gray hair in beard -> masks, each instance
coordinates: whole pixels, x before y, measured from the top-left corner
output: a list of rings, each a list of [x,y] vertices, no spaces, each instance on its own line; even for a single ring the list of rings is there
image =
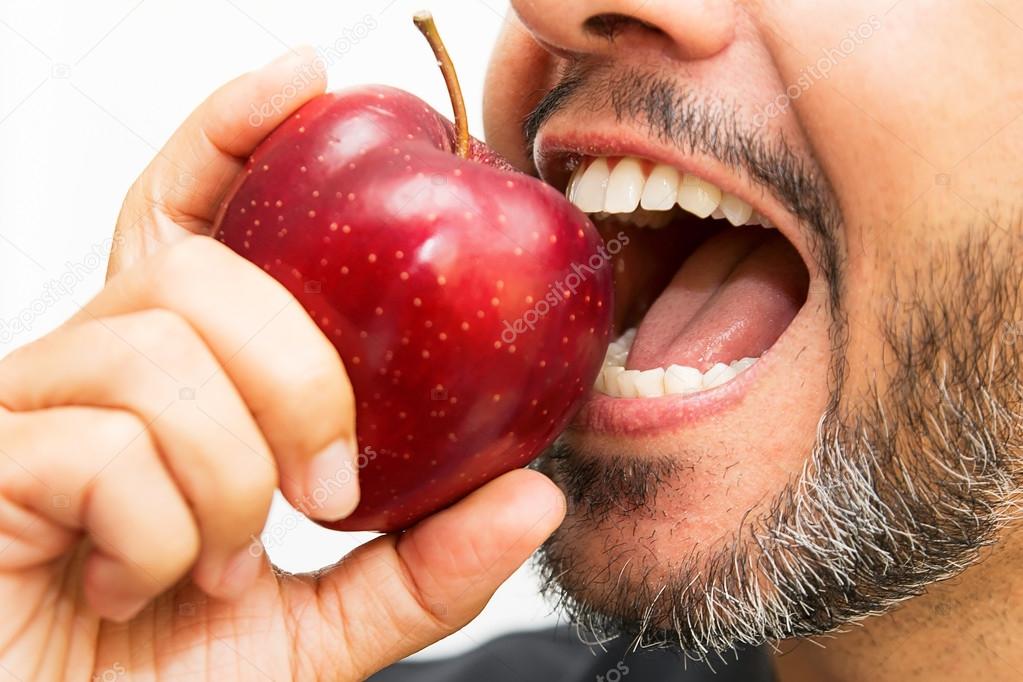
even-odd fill
[[[632,637],[634,647],[673,646],[694,660],[786,638],[820,635],[920,594],[931,583],[953,576],[978,560],[979,549],[993,542],[1005,523],[1016,517],[1023,473],[1023,322],[1019,321],[1023,255],[1018,245],[1023,226],[1017,217],[1003,240],[979,230],[891,290],[890,304],[879,321],[884,343],[877,356],[879,380],[860,396],[845,395],[845,324],[834,324],[833,397],[819,425],[816,443],[801,473],[768,504],[748,513],[738,528],[711,548],[695,548],[667,579],[650,584],[650,556],[617,572],[584,563],[573,551],[579,539],[559,529],[538,555],[547,594],[559,602],[583,635],[596,643],[621,635]],[[538,464],[567,490],[574,532],[605,533],[609,566],[636,547],[624,524],[634,514],[653,514],[658,491],[679,472],[672,459],[598,458],[568,451],[562,443]]]

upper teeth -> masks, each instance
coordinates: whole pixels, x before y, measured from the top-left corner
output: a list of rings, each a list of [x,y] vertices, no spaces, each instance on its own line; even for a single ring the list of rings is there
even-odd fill
[[[632,398],[646,398],[677,394],[688,394],[710,389],[724,384],[755,364],[759,358],[746,357],[727,364],[717,363],[703,373],[697,368],[673,364],[665,368],[655,368],[647,370],[629,370],[624,367],[636,333],[636,329],[631,329],[609,345],[602,369],[594,385],[597,391],[613,397]]]
[[[726,219],[735,226],[746,224],[771,227],[770,222],[742,199],[721,190],[713,184],[688,173],[682,174],[671,166],[657,164],[647,173],[641,160],[633,157],[620,158],[614,166],[604,157],[598,157],[587,163],[582,163],[574,172],[566,190],[567,197],[582,211],[593,214],[631,214],[630,221],[641,226],[660,227],[671,221],[668,215],[651,218],[651,213],[671,211],[676,205],[689,212],[702,218]]]
[[[652,164],[633,157],[625,157],[613,162],[604,156],[580,164],[572,174],[566,192],[568,199],[584,212],[603,219],[610,214],[627,215],[631,224],[642,227],[662,227],[670,223],[676,207],[702,218],[726,219],[733,225],[760,225],[771,227],[771,223],[742,199],[724,191],[707,181],[664,164]],[[596,391],[615,397],[644,398],[693,393],[721,386],[755,364],[759,358],[745,357],[727,364],[720,362],[702,372],[697,368],[679,365],[644,370],[626,369],[627,360],[636,332],[633,328],[609,345],[602,369],[595,383]]]

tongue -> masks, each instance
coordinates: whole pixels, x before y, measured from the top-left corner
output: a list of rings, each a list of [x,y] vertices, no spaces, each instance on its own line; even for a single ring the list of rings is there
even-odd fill
[[[627,368],[640,370],[679,364],[705,371],[718,362],[728,363],[742,358],[759,356],[771,346],[791,323],[806,297],[808,276],[799,254],[777,230],[740,227],[727,229],[715,234],[688,257],[663,293],[656,300],[641,322],[628,358]]]

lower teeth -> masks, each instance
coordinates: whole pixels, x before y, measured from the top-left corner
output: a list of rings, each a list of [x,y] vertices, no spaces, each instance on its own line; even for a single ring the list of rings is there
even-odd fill
[[[612,397],[631,398],[648,398],[669,395],[685,395],[721,386],[755,364],[759,358],[746,357],[727,364],[718,362],[704,373],[695,368],[673,364],[666,368],[657,368],[646,370],[628,370],[624,368],[636,331],[631,328],[609,346],[602,369],[595,383],[596,390]]]

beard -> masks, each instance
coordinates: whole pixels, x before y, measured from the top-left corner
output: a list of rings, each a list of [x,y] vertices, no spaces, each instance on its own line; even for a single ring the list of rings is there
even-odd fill
[[[537,465],[564,489],[569,501],[569,519],[539,551],[545,593],[556,600],[586,638],[598,643],[622,635],[633,638],[633,647],[671,646],[696,659],[787,638],[820,635],[922,593],[929,584],[955,575],[977,561],[980,548],[992,543],[1006,523],[1016,516],[1023,450],[1023,323],[1019,322],[1022,253],[1018,246],[1019,221],[1011,236],[976,233],[942,252],[938,246],[926,266],[906,276],[892,273],[890,303],[877,320],[882,339],[867,387],[854,391],[848,386],[847,325],[837,304],[832,306],[832,393],[804,468],[775,497],[749,511],[738,526],[711,546],[693,548],[672,563],[645,551],[630,531],[630,520],[658,516],[657,497],[680,471],[676,458],[632,456],[598,457],[576,452],[560,441]],[[600,538],[607,562],[599,566],[579,554],[582,538]]]

